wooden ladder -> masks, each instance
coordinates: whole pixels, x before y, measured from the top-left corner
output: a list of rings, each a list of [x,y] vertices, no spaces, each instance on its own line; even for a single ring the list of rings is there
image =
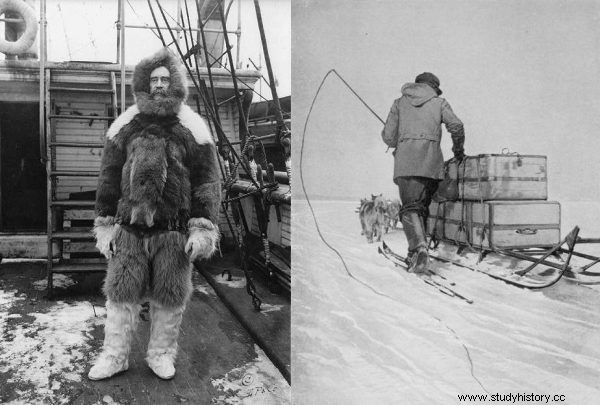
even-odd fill
[[[91,228],[87,227],[64,231],[62,219],[66,211],[80,210],[93,219],[94,199],[80,200],[66,199],[57,195],[59,179],[68,178],[97,179],[99,171],[64,168],[57,167],[58,148],[71,148],[71,150],[91,150],[101,150],[104,146],[103,142],[80,139],[57,139],[57,122],[64,120],[73,120],[81,123],[82,129],[96,121],[105,122],[104,133],[112,120],[118,116],[115,72],[98,72],[99,76],[108,75],[106,83],[98,87],[76,83],[70,87],[64,86],[52,77],[53,69],[45,68],[45,125],[46,147],[47,197],[47,286],[49,299],[53,296],[53,275],[57,273],[67,273],[102,272],[106,270],[106,262],[102,258],[84,259],[73,259],[69,257],[62,257],[63,246],[67,243],[89,242],[94,240]],[[76,95],[87,96],[97,102],[109,95],[111,112],[105,103],[104,114],[91,113],[87,115],[80,113],[63,114],[58,104]],[[58,253],[59,258],[57,263],[54,262]]]

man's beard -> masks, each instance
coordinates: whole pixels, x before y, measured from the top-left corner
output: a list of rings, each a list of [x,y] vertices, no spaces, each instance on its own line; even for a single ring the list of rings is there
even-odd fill
[[[158,89],[156,90],[155,90],[151,93],[152,99],[156,100],[161,99],[163,99],[167,97],[167,92],[166,90]]]

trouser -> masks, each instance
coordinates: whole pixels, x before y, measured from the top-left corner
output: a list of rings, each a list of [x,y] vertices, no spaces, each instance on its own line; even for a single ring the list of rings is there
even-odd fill
[[[440,180],[430,178],[410,176],[412,177],[400,177],[396,178],[396,183],[398,184],[400,197],[402,204],[402,208],[400,211],[400,217],[408,243],[408,251],[410,256],[419,248],[427,248],[426,229],[426,225],[429,214],[429,206],[432,200],[433,195],[437,189]]]
[[[113,302],[120,303],[137,303],[145,297],[166,307],[179,307],[184,306],[192,292],[191,272],[192,268],[189,258],[184,249],[187,238],[184,233],[173,231],[158,231],[145,233],[126,226],[121,226],[115,236],[115,253],[108,263],[106,276],[103,289],[107,298]]]
[[[90,372],[90,378],[96,380],[109,377],[128,368],[128,357],[139,311],[139,302],[146,298],[150,299],[151,331],[146,360],[154,372],[161,378],[171,378],[174,374],[174,363],[177,350],[177,341],[181,323],[186,304],[192,292],[191,273],[192,266],[184,250],[186,239],[186,234],[173,231],[141,232],[126,226],[120,226],[115,237],[115,253],[109,261],[104,286],[104,292],[107,298],[107,318],[105,326],[105,334],[104,349]]]

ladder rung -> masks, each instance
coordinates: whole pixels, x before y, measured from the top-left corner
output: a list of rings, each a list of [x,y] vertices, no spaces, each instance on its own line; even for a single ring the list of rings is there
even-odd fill
[[[61,231],[53,233],[52,234],[52,239],[60,239],[81,240],[93,240],[94,236],[91,231],[89,232],[76,232]]]
[[[82,115],[64,115],[53,114],[49,115],[50,120],[51,119],[58,119],[79,120],[113,120],[116,119],[112,116],[104,116]]]
[[[112,90],[108,89],[83,88],[71,87],[50,87],[49,90],[51,91],[55,91],[60,92],[58,91],[71,92],[76,92],[95,93],[112,94]]]
[[[52,273],[62,273],[85,272],[99,272],[106,271],[107,264],[103,263],[60,263],[52,266]]]
[[[100,171],[53,171],[49,173],[52,176],[78,177],[95,177],[99,176]]]
[[[67,147],[96,148],[100,148],[104,147],[104,144],[99,142],[93,142],[95,143],[89,142],[51,142],[49,145],[52,147]]]
[[[67,207],[94,207],[95,205],[95,201],[91,200],[55,200],[50,202],[52,206]]]

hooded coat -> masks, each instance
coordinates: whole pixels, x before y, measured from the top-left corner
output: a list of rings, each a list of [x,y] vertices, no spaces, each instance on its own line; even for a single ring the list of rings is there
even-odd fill
[[[163,230],[186,232],[189,220],[204,218],[217,227],[220,203],[220,180],[215,146],[207,126],[201,117],[185,104],[187,93],[186,77],[178,60],[166,48],[141,61],[134,69],[133,88],[136,103],[130,107],[113,122],[107,133],[103,153],[96,198],[96,214],[100,217],[114,217],[114,222],[144,231]],[[165,66],[170,72],[170,84],[165,98],[155,100],[150,93],[150,73],[159,66]]]
[[[434,89],[425,83],[407,83],[401,89],[402,97],[395,100],[391,108],[381,135],[383,140],[389,147],[394,148],[394,181],[398,184],[398,178],[414,176],[436,179],[442,179],[444,162],[440,144],[442,132],[441,127],[442,122],[452,137],[454,151],[462,150],[464,142],[464,131],[462,122],[454,113],[446,100],[439,97]]]

